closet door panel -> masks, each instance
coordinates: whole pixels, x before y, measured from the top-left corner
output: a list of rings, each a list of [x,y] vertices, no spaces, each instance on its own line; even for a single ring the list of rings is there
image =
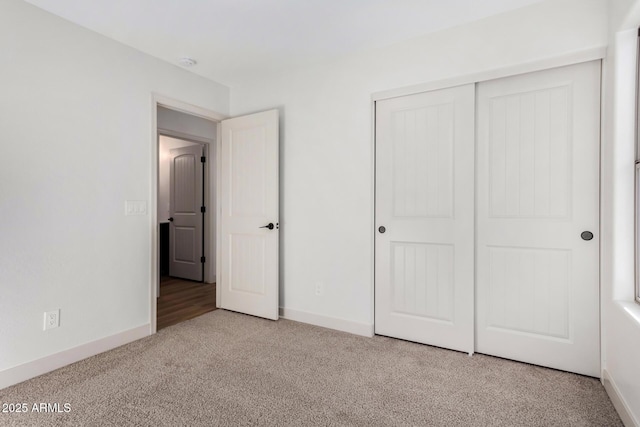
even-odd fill
[[[477,195],[477,352],[483,353],[598,377],[600,373],[599,326],[599,178],[600,61],[581,64],[480,83],[477,88],[477,148],[478,152]],[[580,235],[585,231],[591,232],[594,239],[584,240]]]
[[[380,334],[467,352],[473,352],[474,234],[474,84],[380,101],[376,105],[376,227],[375,332]]]

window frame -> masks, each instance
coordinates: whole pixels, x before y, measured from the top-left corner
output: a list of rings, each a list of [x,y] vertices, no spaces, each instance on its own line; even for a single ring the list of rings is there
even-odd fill
[[[640,304],[640,128],[640,38],[640,28],[638,32],[636,51],[636,105],[635,148],[634,188],[634,238],[635,260],[634,264],[635,270],[634,285],[634,299],[636,303]]]
[[[640,162],[636,157],[635,166],[635,174],[634,178],[635,184],[635,216],[634,220],[635,242],[635,280],[634,299],[636,303],[640,304],[640,231]]]

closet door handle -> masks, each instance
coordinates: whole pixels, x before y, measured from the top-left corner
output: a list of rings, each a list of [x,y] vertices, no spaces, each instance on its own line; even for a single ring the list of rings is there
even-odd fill
[[[266,228],[270,230],[273,230],[275,227],[273,223],[270,223],[264,226],[258,227],[261,228]]]

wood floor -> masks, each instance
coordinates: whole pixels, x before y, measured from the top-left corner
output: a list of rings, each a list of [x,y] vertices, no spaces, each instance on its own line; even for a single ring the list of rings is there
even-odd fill
[[[161,278],[160,289],[160,295],[157,301],[157,330],[191,319],[216,309],[216,285],[174,278],[165,276]]]

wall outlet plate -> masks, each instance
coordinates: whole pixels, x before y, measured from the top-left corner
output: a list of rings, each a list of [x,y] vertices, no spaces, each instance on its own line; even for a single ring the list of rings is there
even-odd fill
[[[322,296],[324,293],[324,283],[322,282],[316,282],[315,287],[315,295],[318,296]]]
[[[44,331],[51,329],[56,328],[60,326],[60,310],[58,309],[56,310],[48,311],[44,313]]]
[[[140,215],[147,215],[147,202],[143,200],[126,200],[125,203],[125,216]]]

